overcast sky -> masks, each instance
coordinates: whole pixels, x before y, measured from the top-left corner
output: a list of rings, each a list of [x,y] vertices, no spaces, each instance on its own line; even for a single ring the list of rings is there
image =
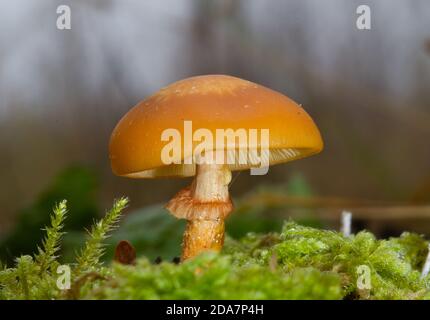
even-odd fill
[[[113,69],[130,96],[137,98],[168,83],[187,66],[182,64],[183,47],[187,46],[193,0],[152,1],[122,0],[98,1],[0,0],[0,116],[21,111],[41,113],[45,110],[34,110],[35,105],[51,104],[61,100],[70,88],[69,77],[81,84],[80,90],[86,90],[88,94],[96,94]],[[423,49],[425,41],[430,38],[430,3],[426,0],[383,0],[371,2],[372,16],[372,30],[365,36],[355,28],[356,8],[363,1],[317,0],[283,1],[243,0],[243,15],[252,34],[261,41],[275,39],[279,47],[285,46],[285,52],[294,53],[292,37],[299,34],[302,39],[297,45],[302,52],[299,58],[328,74],[338,73],[340,68],[356,69],[357,79],[372,78],[372,83],[396,95],[408,95],[417,80],[417,74],[423,66],[430,70],[428,57]],[[59,31],[55,27],[57,5],[71,3],[72,13],[72,31]]]

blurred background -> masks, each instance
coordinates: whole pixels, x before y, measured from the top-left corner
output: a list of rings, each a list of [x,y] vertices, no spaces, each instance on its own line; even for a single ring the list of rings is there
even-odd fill
[[[194,75],[216,73],[230,74],[256,82],[282,92],[300,103],[312,116],[323,134],[326,149],[319,155],[289,164],[272,167],[267,176],[252,176],[244,172],[234,180],[231,191],[238,204],[238,211],[252,211],[258,216],[232,226],[232,233],[239,235],[249,230],[276,228],[288,216],[336,227],[341,210],[352,209],[356,228],[367,228],[382,235],[391,235],[407,228],[424,233],[430,233],[430,156],[430,4],[428,0],[382,0],[378,1],[310,0],[175,0],[161,1],[115,0],[34,1],[28,0],[0,1],[0,241],[0,259],[31,250],[39,238],[39,230],[48,220],[50,209],[57,200],[68,198],[70,211],[68,226],[70,234],[85,227],[110,206],[114,198],[125,195],[132,199],[128,213],[146,211],[157,212],[188,180],[135,180],[116,177],[111,172],[107,149],[110,133],[121,116],[139,101],[171,82]],[[56,9],[61,3],[71,7],[71,30],[58,30]],[[371,30],[358,30],[356,8],[367,3],[371,9]],[[163,212],[153,219],[173,219]],[[145,221],[152,213],[141,215]]]

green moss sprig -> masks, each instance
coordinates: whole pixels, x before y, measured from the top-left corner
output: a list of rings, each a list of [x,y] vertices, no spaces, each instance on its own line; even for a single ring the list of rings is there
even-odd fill
[[[75,269],[75,276],[80,276],[82,272],[97,268],[99,266],[100,260],[105,251],[103,242],[108,236],[109,232],[110,232],[117,227],[121,213],[126,207],[128,203],[128,198],[122,198],[114,202],[111,210],[107,212],[104,218],[94,223],[89,233],[89,237],[80,253],[76,256],[77,265]]]
[[[26,255],[16,258],[14,267],[9,268],[3,265],[0,271],[0,299],[60,299],[65,297],[64,292],[58,288],[57,283],[58,276],[57,271],[57,267],[61,264],[58,260],[58,255],[61,239],[64,233],[62,230],[67,211],[66,201],[63,201],[54,207],[51,217],[51,225],[45,229],[46,235],[34,258],[30,255]],[[89,238],[78,256],[76,263],[70,264],[71,270],[72,280],[82,274],[90,273],[93,268],[101,268],[99,260],[103,252],[103,241],[111,230],[115,227],[122,211],[126,206],[128,202],[127,198],[122,198],[114,202],[113,208],[108,212],[104,218],[94,224],[89,234]]]
[[[67,209],[67,202],[68,201],[64,200],[54,207],[53,212],[51,216],[51,226],[45,229],[46,236],[42,242],[42,247],[38,247],[38,253],[35,258],[36,262],[40,268],[39,272],[41,273],[46,272],[49,267],[57,258],[57,254],[60,249],[60,240],[64,233],[62,230],[64,226],[64,221],[66,217]]]

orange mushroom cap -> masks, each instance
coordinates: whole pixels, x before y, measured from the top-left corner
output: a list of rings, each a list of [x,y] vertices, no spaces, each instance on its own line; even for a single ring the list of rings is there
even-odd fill
[[[270,150],[269,161],[270,165],[286,162],[318,153],[323,149],[323,143],[319,130],[312,119],[303,108],[286,96],[263,86],[235,77],[224,75],[205,75],[184,79],[167,86],[148,98],[140,102],[127,113],[119,122],[112,133],[109,147],[112,170],[117,175],[139,178],[151,178],[163,176],[174,176],[183,177],[195,175],[195,162],[188,164],[164,164],[161,158],[161,153],[167,142],[160,139],[163,132],[167,128],[177,129],[184,136],[184,121],[192,121],[192,129],[206,128],[215,136],[217,129],[259,129],[269,129],[270,133],[269,146]],[[228,165],[231,171],[251,168],[252,164],[233,163]],[[197,142],[181,154],[181,161],[192,156]],[[236,152],[241,149],[240,145],[230,146],[226,144],[225,151]],[[260,147],[259,142],[253,148]]]

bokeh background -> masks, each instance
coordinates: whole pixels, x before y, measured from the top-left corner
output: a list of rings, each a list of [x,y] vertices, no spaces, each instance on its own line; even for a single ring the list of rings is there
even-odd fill
[[[85,226],[110,206],[114,198],[125,195],[131,199],[130,211],[167,201],[189,180],[132,180],[116,177],[111,173],[107,150],[110,133],[121,116],[139,101],[160,88],[179,79],[199,74],[220,73],[241,77],[264,85],[284,93],[303,105],[319,126],[325,140],[325,151],[318,156],[271,168],[267,176],[251,176],[245,172],[236,178],[231,188],[232,194],[244,202],[251,190],[272,190],[278,197],[264,197],[265,204],[271,207],[281,204],[283,217],[313,210],[322,217],[337,216],[342,208],[361,208],[363,215],[362,227],[378,229],[372,218],[379,214],[387,219],[393,215],[416,217],[415,224],[401,226],[425,232],[430,230],[423,221],[430,217],[430,209],[425,206],[430,200],[430,2],[426,0],[381,0],[377,1],[311,0],[167,0],[161,1],[115,0],[34,1],[28,0],[0,1],[0,239],[6,239],[1,249],[12,254],[14,245],[22,242],[21,252],[34,245],[34,241],[24,236],[46,221],[52,204],[65,196],[69,199],[71,229]],[[70,5],[72,12],[72,30],[56,29],[56,7],[61,4]],[[371,30],[358,30],[356,9],[361,3],[371,6]],[[258,197],[250,207],[257,207]]]

